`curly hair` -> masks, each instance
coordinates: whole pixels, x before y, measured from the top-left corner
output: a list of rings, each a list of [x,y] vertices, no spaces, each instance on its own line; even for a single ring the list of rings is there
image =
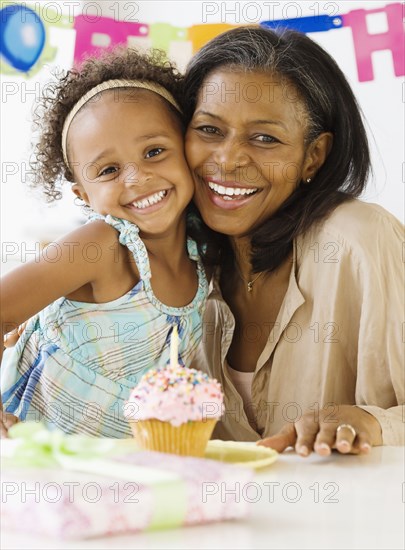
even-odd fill
[[[30,162],[34,177],[31,185],[37,188],[41,187],[49,203],[62,197],[61,187],[64,180],[73,182],[73,174],[64,162],[62,147],[62,129],[67,116],[77,101],[91,89],[105,81],[116,79],[152,81],[162,86],[172,94],[177,103],[181,105],[181,95],[180,88],[181,76],[175,65],[168,61],[164,52],[159,50],[152,50],[148,53],[140,53],[136,50],[120,46],[107,50],[100,55],[88,57],[81,65],[73,68],[65,73],[56,74],[57,81],[49,83],[45,88],[40,101],[34,112],[34,130],[40,135],[34,147],[34,160]]]

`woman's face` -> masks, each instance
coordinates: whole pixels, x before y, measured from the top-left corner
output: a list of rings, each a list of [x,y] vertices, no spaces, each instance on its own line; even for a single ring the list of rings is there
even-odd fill
[[[246,234],[271,216],[293,192],[302,180],[311,176],[311,158],[307,155],[304,143],[306,127],[306,112],[293,87],[272,74],[235,72],[223,68],[208,75],[200,91],[195,111],[186,135],[186,156],[196,181],[195,201],[205,221],[212,229],[231,236],[241,236]]]

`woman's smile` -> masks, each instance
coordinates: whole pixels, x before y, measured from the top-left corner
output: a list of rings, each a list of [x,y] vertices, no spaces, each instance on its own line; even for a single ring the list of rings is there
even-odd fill
[[[218,207],[230,210],[238,208],[246,204],[262,191],[257,187],[246,186],[234,181],[226,181],[216,180],[208,178],[208,179],[203,180],[205,184],[204,188],[210,200]]]
[[[186,134],[186,155],[196,181],[195,201],[207,225],[217,231],[236,236],[246,234],[268,219],[294,191],[301,182],[306,158],[305,138],[306,121],[302,114],[302,104],[296,100],[297,94],[286,94],[286,87],[292,86],[273,75],[258,73],[232,72],[226,69],[220,69],[208,75],[204,84],[214,91],[205,94],[200,92],[195,111]],[[221,90],[225,87],[230,90],[248,88],[253,82],[261,92],[255,101],[249,100],[245,94],[230,94],[225,102]],[[272,91],[272,97],[268,96],[269,87]]]

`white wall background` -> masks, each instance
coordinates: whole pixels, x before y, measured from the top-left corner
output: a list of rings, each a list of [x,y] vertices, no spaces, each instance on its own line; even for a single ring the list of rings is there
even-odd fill
[[[32,108],[43,84],[48,80],[53,67],[46,66],[31,80],[17,76],[0,75],[2,96],[1,104],[1,225],[2,257],[0,268],[3,273],[23,258],[32,259],[25,253],[38,247],[37,243],[56,239],[83,221],[83,217],[78,207],[73,204],[73,197],[67,185],[64,199],[50,207],[45,205],[42,198],[33,196],[26,188],[26,174],[30,147]],[[404,220],[404,78],[394,76],[390,51],[373,53],[374,81],[358,82],[351,32],[348,27],[328,32],[312,33],[312,37],[331,53],[348,77],[368,122],[375,176],[371,181],[363,198],[368,201],[379,203],[400,219]],[[295,2],[241,2],[153,1],[136,2],[82,2],[90,14],[96,3],[105,17],[119,15],[123,20],[129,12],[129,4],[136,4],[138,21],[148,23],[164,22],[181,27],[204,23],[252,24],[253,13],[259,13],[258,21],[268,19],[271,12],[275,19],[312,15],[316,6],[320,14],[329,14],[332,4],[337,6],[338,14],[359,8],[372,9],[388,5],[387,1]],[[75,30],[52,29],[51,40],[58,49],[54,65],[67,69],[71,66],[74,48]],[[191,55],[191,46],[181,42],[170,50],[170,55],[182,69]],[[384,20],[368,17],[369,30],[384,31]],[[58,2],[65,11],[74,13],[68,2]],[[79,2],[73,2],[75,16],[80,13]],[[28,6],[35,2],[25,2]]]

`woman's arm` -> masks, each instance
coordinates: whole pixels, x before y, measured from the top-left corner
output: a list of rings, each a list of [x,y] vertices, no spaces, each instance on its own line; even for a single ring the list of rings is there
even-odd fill
[[[337,410],[332,423],[329,415],[315,415],[313,411],[306,413],[295,423],[287,425],[278,433],[260,443],[281,450],[293,445],[304,457],[314,449],[318,454],[328,455],[333,447],[342,453],[366,453],[373,445],[405,445],[404,409],[405,397],[405,385],[403,327],[405,306],[403,249],[404,228],[400,222],[383,210],[371,205],[363,210],[363,215],[367,214],[366,222],[352,220],[346,234],[350,240],[349,254],[339,260],[345,262],[343,293],[329,296],[332,303],[339,302],[341,310],[347,309],[349,315],[341,324],[340,328],[345,337],[345,348],[352,365],[355,382],[353,401],[336,402]],[[338,382],[339,367],[338,363],[335,367]]]
[[[346,303],[347,309],[357,321],[348,321],[340,328],[345,331],[347,351],[356,350],[351,358],[355,377],[355,392],[353,404],[337,403],[337,410],[332,423],[328,414],[314,415],[313,411],[303,415],[297,422],[285,425],[280,432],[261,441],[261,445],[269,446],[281,451],[290,446],[294,447],[299,454],[306,456],[313,450],[321,455],[328,455],[333,448],[342,453],[367,453],[374,445],[405,445],[404,408],[405,396],[404,348],[403,335],[405,298],[404,293],[404,273],[403,254],[404,228],[400,222],[383,210],[374,207],[374,214],[367,224],[359,225],[364,237],[351,253],[351,270],[347,270],[340,301],[344,305],[350,295],[351,304]],[[356,230],[356,224],[354,220],[350,227],[353,236]]]

